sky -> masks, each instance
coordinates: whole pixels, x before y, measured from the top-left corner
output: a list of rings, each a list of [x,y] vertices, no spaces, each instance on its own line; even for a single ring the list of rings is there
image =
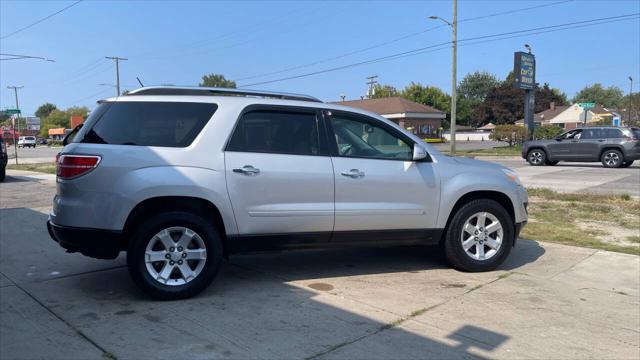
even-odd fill
[[[452,1],[287,1],[283,2],[151,1],[83,1],[23,31],[12,33],[70,5],[76,1],[0,1],[0,53],[39,56],[55,60],[51,62],[33,59],[0,61],[0,108],[15,108],[14,92],[6,86],[24,86],[18,94],[23,115],[32,115],[40,104],[50,102],[63,109],[72,106],[94,106],[97,100],[115,95],[115,64],[104,56],[124,56],[120,67],[121,89],[132,90],[139,87],[136,76],[146,85],[197,85],[204,74],[218,73],[238,82],[238,86],[320,72],[314,75],[252,86],[248,88],[309,94],[326,101],[359,98],[367,92],[366,76],[378,75],[378,82],[402,88],[413,81],[438,87],[449,93],[451,88],[451,49],[446,44],[451,38],[451,29],[438,20],[428,19],[433,15],[452,21]],[[570,97],[586,85],[595,83],[622,88],[626,94],[629,90],[629,76],[633,77],[634,93],[640,88],[640,19],[613,19],[605,23],[541,33],[517,33],[496,39],[464,40],[484,36],[608,17],[640,13],[640,0],[618,1],[506,1],[458,0],[458,81],[467,73],[478,70],[487,71],[502,79],[513,69],[513,52],[524,51],[524,43],[530,44],[536,57],[538,81],[560,89]],[[424,52],[371,63],[366,61],[438,44]],[[366,64],[321,72],[361,62]]]

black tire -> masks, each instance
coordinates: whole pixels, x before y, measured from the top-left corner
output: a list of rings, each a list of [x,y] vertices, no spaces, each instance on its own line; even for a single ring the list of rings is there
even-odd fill
[[[134,282],[147,294],[154,298],[161,300],[173,300],[189,298],[201,292],[211,284],[219,271],[222,260],[223,250],[221,235],[214,225],[204,219],[200,215],[184,211],[172,211],[157,214],[145,220],[137,229],[129,241],[127,256],[127,263],[130,274]],[[184,227],[195,231],[203,241],[206,249],[206,257],[205,264],[201,271],[196,277],[182,285],[170,285],[162,284],[153,278],[146,268],[145,255],[146,248],[150,241],[161,231],[171,227]]]
[[[545,164],[547,159],[545,151],[541,149],[531,149],[527,154],[527,161],[530,165],[535,166],[541,166]]]
[[[631,161],[626,161],[620,166],[623,168],[627,168],[631,166],[634,162],[634,160],[629,160]]]
[[[546,163],[545,164],[549,166],[554,166],[558,164],[560,162],[557,160],[553,161],[546,161]]]
[[[446,232],[443,246],[446,259],[454,268],[464,271],[473,272],[481,272],[494,270],[504,261],[509,254],[514,243],[514,226],[512,218],[502,206],[498,202],[488,199],[480,199],[471,201],[457,210],[450,222]],[[491,258],[484,260],[477,260],[472,258],[465,251],[462,244],[463,228],[467,219],[479,212],[486,212],[491,214],[496,217],[502,226],[503,234],[502,243],[496,253]]]
[[[601,161],[604,167],[609,168],[618,168],[622,166],[623,162],[623,156],[621,152],[617,150],[611,149],[607,149],[602,153],[601,157]]]

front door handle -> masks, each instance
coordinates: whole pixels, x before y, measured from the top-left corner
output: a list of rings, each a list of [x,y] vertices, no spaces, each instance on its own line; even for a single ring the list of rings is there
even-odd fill
[[[356,169],[352,169],[349,171],[345,171],[341,172],[341,175],[348,177],[355,178],[360,178],[365,176],[365,173]]]
[[[258,168],[254,168],[254,167],[250,165],[246,165],[241,168],[237,168],[233,169],[233,172],[251,176],[256,175],[260,173],[260,171]]]

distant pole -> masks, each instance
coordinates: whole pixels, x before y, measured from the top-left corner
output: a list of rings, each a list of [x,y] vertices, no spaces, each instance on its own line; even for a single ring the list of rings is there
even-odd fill
[[[628,125],[632,124],[631,119],[631,109],[633,102],[632,103],[633,85],[633,79],[630,75],[628,78],[630,81],[629,101],[628,109],[627,111],[628,115],[627,124],[624,125],[630,126]]]
[[[457,0],[453,0],[453,10],[452,33],[452,87],[451,110],[451,143],[450,154],[455,156],[456,148],[456,129],[457,85]]]
[[[13,122],[13,141],[14,145],[15,159],[16,165],[18,165],[18,153],[17,149],[16,132],[16,122],[19,125],[20,114],[16,114],[16,118]],[[18,91],[16,90],[24,88],[24,86],[7,86],[8,89],[13,89],[14,91],[15,97],[16,109],[19,110]]]
[[[367,84],[369,85],[369,90],[367,96],[369,99],[373,95],[374,87],[374,85],[378,83],[375,79],[378,78],[378,75],[374,75],[366,78],[368,80]]]
[[[127,58],[123,58],[115,56],[111,57],[105,57],[106,59],[110,59],[115,61],[116,67],[116,82],[117,96],[120,96],[120,85],[119,66],[119,61],[124,61],[128,60]]]

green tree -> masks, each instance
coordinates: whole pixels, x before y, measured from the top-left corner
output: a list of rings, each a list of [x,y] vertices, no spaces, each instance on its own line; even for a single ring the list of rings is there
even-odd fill
[[[471,124],[474,110],[486,97],[488,93],[496,88],[501,83],[493,74],[482,71],[475,71],[477,72],[467,74],[462,80],[458,86],[457,90],[458,94],[457,103],[457,123],[468,125]]]
[[[210,74],[202,76],[202,80],[198,86],[207,87],[231,88],[236,88],[236,81],[226,79],[223,74]]]
[[[35,116],[41,119],[43,119],[49,116],[49,115],[52,111],[57,109],[56,105],[47,102],[40,106],[38,108],[35,113]]]
[[[64,111],[57,109],[53,110],[47,117],[41,120],[41,125],[40,136],[44,137],[48,137],[48,130],[54,128],[70,128],[70,120],[71,116],[81,116],[84,118],[88,117],[89,109],[86,107],[71,107]]]
[[[373,88],[373,94],[370,95],[370,98],[382,98],[399,96],[400,92],[394,87],[390,85],[387,85],[375,84]]]
[[[533,134],[533,138],[536,140],[553,139],[557,136],[564,131],[562,127],[547,125],[543,125],[545,126],[536,127]]]
[[[424,86],[419,83],[412,82],[404,88],[400,94],[403,98],[433,107],[448,114],[450,111],[450,104],[451,100],[450,96],[437,87],[431,86]]]
[[[617,108],[623,106],[624,106],[623,96],[623,92],[618,86],[612,86],[607,88],[603,87],[599,82],[585,87],[576,94],[572,102],[594,102],[605,107]]]
[[[500,83],[496,76],[490,73],[482,71],[475,71],[477,72],[467,74],[458,85],[457,93],[460,98],[467,99],[477,103],[484,101],[488,93],[498,86]]]
[[[488,93],[484,101],[475,108],[472,121],[474,125],[481,126],[489,122],[496,124],[511,124],[520,119],[524,118],[524,106],[525,90],[513,88],[513,73],[511,72],[501,84]],[[551,88],[546,82],[542,87],[535,88],[535,105],[534,112],[539,112],[549,108],[551,102],[555,102],[558,106],[565,105],[565,96],[560,92]]]

